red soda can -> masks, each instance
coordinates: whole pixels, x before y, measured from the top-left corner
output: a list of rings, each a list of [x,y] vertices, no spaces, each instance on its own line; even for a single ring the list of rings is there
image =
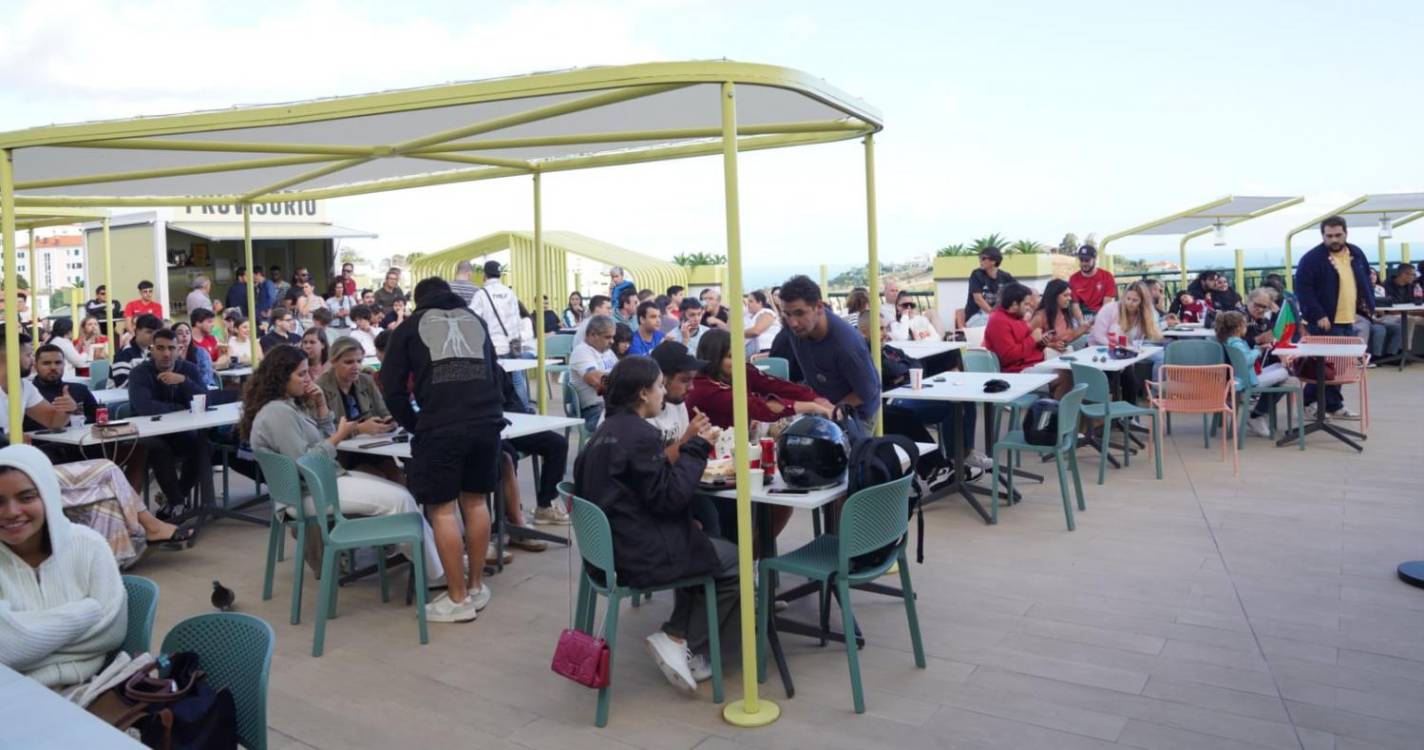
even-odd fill
[[[97,424],[102,425],[107,424],[109,420],[109,413],[106,406],[97,406],[95,414],[95,420]]]
[[[762,438],[760,441],[761,455],[760,461],[764,476],[764,480],[768,482],[774,478],[776,468],[775,457],[775,441],[770,438]]]

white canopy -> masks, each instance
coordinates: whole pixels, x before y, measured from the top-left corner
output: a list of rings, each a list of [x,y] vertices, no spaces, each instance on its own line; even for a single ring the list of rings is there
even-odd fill
[[[1211,205],[1194,211],[1186,215],[1175,217],[1136,232],[1145,235],[1172,235],[1185,234],[1201,229],[1210,228],[1217,224],[1229,225],[1240,219],[1253,217],[1266,212],[1264,210],[1285,202],[1298,200],[1291,196],[1230,196]]]

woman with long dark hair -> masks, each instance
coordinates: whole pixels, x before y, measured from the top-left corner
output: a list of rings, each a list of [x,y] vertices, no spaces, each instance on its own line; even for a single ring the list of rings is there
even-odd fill
[[[179,350],[179,356],[195,366],[202,377],[204,385],[210,388],[214,388],[219,386],[214,370],[213,363],[206,350],[192,343],[192,329],[190,323],[179,321],[173,325],[171,329],[175,335],[175,341]]]
[[[90,357],[79,352],[71,339],[73,332],[73,321],[67,318],[62,318],[54,321],[51,327],[51,334],[46,343],[53,344],[59,348],[64,358],[64,377],[73,378],[81,368],[86,375],[91,361]]]
[[[240,434],[254,450],[280,454],[295,460],[309,454],[319,454],[336,460],[338,444],[353,437],[389,431],[388,424],[373,419],[351,420],[342,415],[338,421],[326,402],[322,389],[311,379],[308,355],[294,345],[280,344],[267,352],[245,387]],[[337,485],[342,513],[360,516],[380,516],[420,511],[405,486],[356,470],[338,469]],[[434,580],[442,576],[444,570],[435,552],[429,524],[424,524],[427,573]],[[315,508],[308,497],[306,511],[314,514]]]
[[[696,376],[686,399],[688,410],[697,409],[706,414],[713,426],[724,429],[732,427],[732,362],[730,333],[723,330],[711,330],[702,335],[697,350],[697,358],[708,363],[706,368]],[[767,375],[748,362],[746,368],[748,418],[763,422],[772,422],[801,414],[831,415],[831,408],[808,387]]]
[[[321,329],[313,328],[307,330],[302,336],[299,346],[307,356],[311,379],[315,381],[323,375],[329,367],[328,360],[329,346],[325,335]]]
[[[577,328],[586,316],[582,295],[577,290],[569,294],[567,307],[563,312],[562,320],[564,328]]]
[[[574,474],[577,495],[602,508],[610,523],[617,577],[623,585],[650,586],[713,573],[718,578],[716,611],[723,627],[736,612],[736,547],[725,540],[709,537],[694,521],[693,500],[718,432],[710,426],[681,445],[677,459],[671,462],[664,451],[661,432],[646,420],[661,412],[665,392],[661,369],[650,357],[629,356],[619,362],[608,375],[605,393],[607,416],[577,459]],[[676,590],[673,613],[659,631],[647,637],[647,646],[669,683],[689,693],[695,691],[697,681],[712,673],[705,650],[708,640],[706,601],[701,588]]]
[[[1049,345],[1060,351],[1066,351],[1072,343],[1091,329],[1091,324],[1077,317],[1077,312],[1073,304],[1072,290],[1068,282],[1060,279],[1053,279],[1046,285],[1038,306],[1030,322],[1030,328],[1042,330],[1048,338]]]
[[[615,324],[615,330],[613,338],[612,349],[616,357],[620,360],[626,357],[631,346],[634,334],[631,328],[627,324],[619,322]]]

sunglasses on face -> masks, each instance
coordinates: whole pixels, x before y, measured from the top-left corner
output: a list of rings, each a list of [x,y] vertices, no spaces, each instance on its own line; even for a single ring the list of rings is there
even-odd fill
[[[917,304],[913,302],[909,302],[905,303],[902,303],[898,306],[902,309],[915,309],[917,306]]]

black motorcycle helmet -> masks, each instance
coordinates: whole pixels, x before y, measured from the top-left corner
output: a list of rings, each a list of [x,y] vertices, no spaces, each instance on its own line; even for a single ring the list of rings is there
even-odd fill
[[[776,459],[783,479],[787,485],[800,488],[816,488],[836,485],[844,479],[848,464],[849,441],[841,427],[831,420],[819,416],[804,415],[792,422],[777,438]]]

